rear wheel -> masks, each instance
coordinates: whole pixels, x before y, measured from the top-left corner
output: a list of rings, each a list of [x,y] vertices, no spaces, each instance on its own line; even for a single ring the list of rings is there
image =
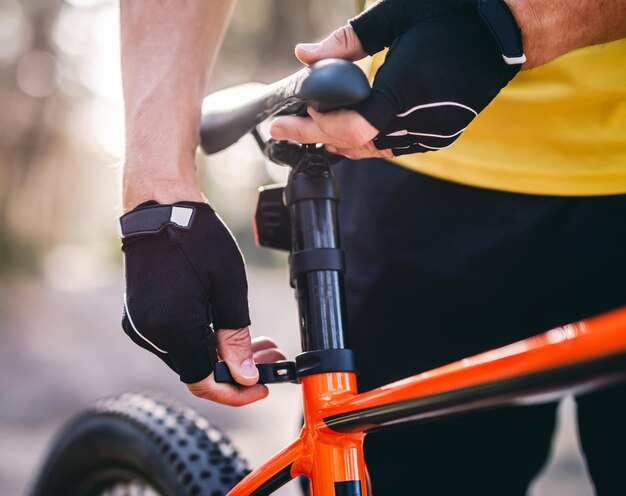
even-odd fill
[[[240,457],[228,438],[218,429],[192,409],[169,401],[141,394],[127,393],[102,401],[70,422],[57,437],[35,483],[32,496],[223,496],[249,472],[246,461]]]

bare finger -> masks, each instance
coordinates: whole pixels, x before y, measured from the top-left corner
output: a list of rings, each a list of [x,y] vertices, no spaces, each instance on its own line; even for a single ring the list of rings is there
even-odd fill
[[[253,354],[264,349],[273,348],[277,348],[279,347],[275,340],[269,337],[265,336],[260,336],[252,339],[252,348]]]
[[[332,145],[345,148],[359,147],[365,145],[376,137],[378,130],[363,117],[358,113],[352,110],[342,110],[326,113],[320,113],[310,107],[306,110],[312,119],[325,134],[333,137]]]
[[[258,380],[259,376],[254,361],[250,333],[248,327],[240,329],[220,329],[216,331],[217,348],[219,356],[226,362],[233,377],[239,384],[246,386],[253,386]]]
[[[320,43],[301,43],[296,46],[295,53],[299,60],[306,64],[311,64],[317,61],[329,58],[340,58],[354,61],[364,58],[368,54],[364,51],[360,41],[350,24],[348,24],[336,30]]]
[[[277,140],[288,140],[304,144],[319,143],[334,143],[334,139],[325,134],[313,120],[305,117],[287,116],[275,118],[270,127],[270,133],[273,138]]]
[[[287,359],[286,355],[279,349],[275,348],[272,348],[259,351],[254,353],[254,358],[256,363],[271,363]]]
[[[326,149],[331,153],[345,156],[351,159],[376,158],[393,158],[393,154],[391,149],[378,150],[371,142],[363,147],[349,148],[340,148],[331,146],[327,146]]]
[[[269,394],[268,388],[264,385],[256,385],[248,387],[240,387],[228,384],[216,383],[212,373],[210,376],[198,382],[187,385],[188,389],[194,396],[223,404],[231,406],[241,406],[255,402],[264,398]]]

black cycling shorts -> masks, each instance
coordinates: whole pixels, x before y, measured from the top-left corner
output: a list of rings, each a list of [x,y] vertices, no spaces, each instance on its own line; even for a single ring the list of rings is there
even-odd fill
[[[517,194],[465,186],[419,174],[378,159],[342,162],[335,169],[342,190],[339,208],[342,245],[346,253],[346,284],[350,339],[359,372],[359,387],[362,391],[589,316],[626,304],[626,195],[575,198]],[[555,404],[484,411],[444,422],[429,423],[372,434],[366,438],[366,455],[374,484],[374,494],[426,494],[439,496],[464,494],[499,495],[522,495],[547,458],[555,419]],[[583,444],[597,486],[618,490],[599,494],[626,494],[626,481],[617,467],[623,459],[623,447],[626,443],[626,393],[623,387],[578,400]]]

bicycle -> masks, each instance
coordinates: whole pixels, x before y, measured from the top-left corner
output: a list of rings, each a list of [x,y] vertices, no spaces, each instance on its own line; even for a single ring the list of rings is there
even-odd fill
[[[268,495],[298,475],[307,475],[313,495],[358,496],[371,495],[363,452],[363,441],[367,433],[405,423],[425,421],[520,402],[552,400],[556,396],[603,386],[623,379],[626,374],[626,307],[557,329],[359,394],[353,357],[347,342],[344,313],[343,275],[346,265],[339,241],[336,207],[340,195],[332,174],[332,164],[339,158],[329,154],[320,145],[265,140],[257,127],[270,116],[281,114],[303,114],[309,104],[321,111],[350,107],[368,97],[370,87],[362,71],[349,62],[329,59],[270,85],[257,87],[231,108],[218,108],[225,95],[221,91],[209,97],[202,122],[201,143],[206,153],[214,153],[231,145],[250,131],[267,158],[290,168],[288,183],[261,188],[255,218],[258,245],[289,251],[290,279],[297,296],[303,352],[293,360],[259,365],[260,383],[299,383],[302,387],[304,422],[301,434],[293,443],[252,472],[224,434],[189,408],[131,393],[102,402],[73,420],[58,437],[34,486],[33,495],[160,494],[255,496]],[[216,381],[234,382],[224,362],[215,363]]]

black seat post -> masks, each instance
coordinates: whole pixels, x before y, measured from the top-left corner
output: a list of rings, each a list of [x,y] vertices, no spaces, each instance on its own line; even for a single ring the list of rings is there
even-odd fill
[[[292,168],[285,192],[285,201],[290,213],[292,233],[292,252],[290,258],[291,280],[297,295],[303,351],[336,350],[347,348],[347,340],[345,324],[345,308],[343,278],[344,260],[339,241],[337,210],[339,190],[325,155],[312,145],[305,145],[305,154],[298,164]]]

